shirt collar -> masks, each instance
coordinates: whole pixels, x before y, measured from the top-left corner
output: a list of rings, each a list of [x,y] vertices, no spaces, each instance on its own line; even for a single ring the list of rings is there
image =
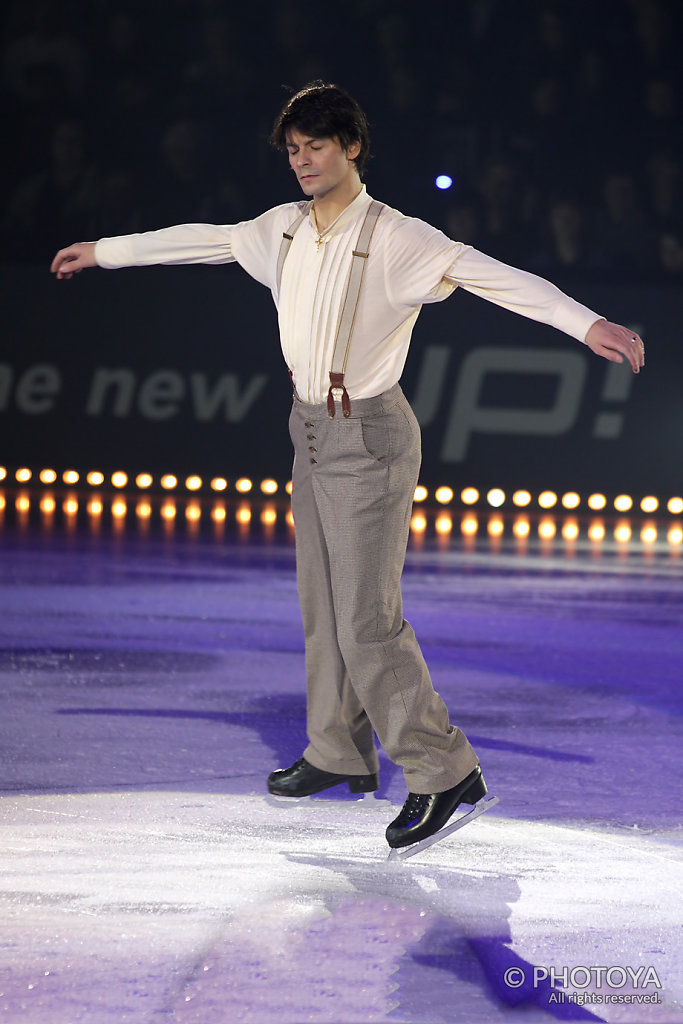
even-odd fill
[[[316,238],[320,238],[326,241],[344,228],[350,219],[354,219],[361,211],[365,211],[372,201],[367,192],[366,186],[363,184],[359,193],[354,199],[339,215],[322,234],[319,234],[316,224],[312,205],[309,214],[308,222]]]

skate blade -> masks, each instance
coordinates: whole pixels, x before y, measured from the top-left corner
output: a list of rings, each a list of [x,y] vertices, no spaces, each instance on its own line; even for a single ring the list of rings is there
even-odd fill
[[[474,804],[469,811],[462,815],[454,822],[445,826],[434,834],[408,847],[391,849],[387,859],[391,861],[406,859],[415,855],[434,844],[439,842],[471,822],[500,802],[497,796],[487,795]]]
[[[374,793],[367,793],[358,795],[354,794],[350,799],[334,801],[334,798],[328,798],[320,803],[331,803],[335,802],[359,808],[365,811],[385,810],[390,803],[387,799],[376,797]],[[313,800],[313,796],[319,796],[320,794],[298,797],[287,797],[269,793],[264,795],[265,802],[272,806],[280,808],[287,807],[292,808],[303,803],[310,804]]]

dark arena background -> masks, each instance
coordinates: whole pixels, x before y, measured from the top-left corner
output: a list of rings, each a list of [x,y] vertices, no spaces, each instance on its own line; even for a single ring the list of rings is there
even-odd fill
[[[440,5],[354,0],[339,5],[229,0],[5,0],[1,18],[0,86],[5,158],[0,164],[2,339],[0,354],[0,865],[0,1020],[20,1024],[191,1022],[466,1024],[578,1020],[657,1024],[683,1021],[681,955],[681,689],[683,682],[683,131],[683,4],[674,0],[456,0]],[[368,112],[373,153],[364,179],[371,195],[501,260],[548,278],[591,309],[641,334],[647,351],[643,372],[603,361],[571,338],[460,291],[420,313],[402,383],[422,427],[423,460],[404,577],[404,603],[449,711],[473,741],[499,804],[478,822],[404,863],[387,862],[383,830],[406,796],[401,772],[382,755],[379,793],[359,801],[340,788],[283,807],[265,796],[265,776],[299,757],[306,741],[303,639],[297,604],[287,419],[291,396],[271,295],[235,265],[88,271],[65,283],[48,273],[56,250],[73,242],[191,222],[234,223],[301,196],[285,157],[267,144],[273,118],[291,90],[318,76],[345,86]]]

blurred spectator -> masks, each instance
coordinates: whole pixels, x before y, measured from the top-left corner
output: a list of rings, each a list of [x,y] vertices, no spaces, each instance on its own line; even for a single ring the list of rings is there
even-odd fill
[[[598,217],[598,236],[610,267],[618,270],[622,277],[626,274],[632,279],[639,274],[651,273],[654,253],[653,232],[639,204],[635,178],[627,172],[617,170],[608,174],[604,180],[602,197],[603,204]]]
[[[525,262],[536,246],[530,221],[530,212],[533,199],[531,182],[523,183],[517,169],[508,159],[493,159],[486,164],[478,182],[478,192],[482,202],[480,248],[495,258],[508,263]]]
[[[551,202],[547,215],[540,248],[530,261],[531,267],[540,273],[551,277],[556,274],[564,278],[587,278],[605,269],[605,259],[591,235],[589,220],[582,206],[574,197],[560,197]]]
[[[151,226],[143,215],[144,197],[140,183],[134,172],[129,168],[113,166],[107,169],[102,178],[99,191],[99,201],[93,213],[93,222],[92,237],[96,238],[121,234],[127,234],[147,229]]]
[[[466,196],[457,200],[449,207],[446,218],[445,229],[446,233],[453,239],[478,248],[482,248],[480,241],[481,237],[481,213],[474,199]]]
[[[676,279],[679,283],[683,283],[683,232],[677,231],[664,231],[659,235],[658,244],[659,267],[664,273],[666,279]]]
[[[48,252],[66,236],[87,239],[91,237],[94,212],[99,200],[99,186],[97,170],[87,151],[86,140],[81,122],[74,120],[59,122],[53,132],[48,159],[46,163],[18,185],[8,204],[4,219],[4,229],[13,241],[13,247],[20,255],[35,254],[36,249]]]
[[[3,75],[11,93],[25,106],[52,106],[63,103],[65,97],[74,101],[82,95],[85,83],[85,53],[79,40],[65,25],[64,6],[53,0],[24,0],[22,15],[30,22],[27,31],[6,44],[2,59]]]
[[[149,183],[150,193],[146,208],[146,214],[150,225],[158,223],[174,223],[186,221],[203,222],[212,220],[216,203],[215,176],[217,168],[212,164],[209,133],[198,119],[184,118],[169,125],[163,133],[161,144],[153,175]]]
[[[676,222],[683,225],[683,198],[681,190],[682,179],[681,160],[675,158],[669,153],[660,151],[652,155],[646,164],[648,196],[648,211],[654,222],[660,226]]]

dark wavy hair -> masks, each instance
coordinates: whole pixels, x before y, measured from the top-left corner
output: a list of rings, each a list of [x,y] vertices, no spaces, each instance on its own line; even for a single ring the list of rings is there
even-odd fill
[[[337,85],[316,79],[306,85],[289,99],[275,120],[270,139],[271,145],[280,150],[285,150],[287,143],[286,135],[289,130],[295,130],[312,138],[336,138],[345,151],[354,143],[360,143],[360,150],[355,162],[359,174],[362,178],[369,153],[370,143],[367,119],[359,104],[344,90]]]

